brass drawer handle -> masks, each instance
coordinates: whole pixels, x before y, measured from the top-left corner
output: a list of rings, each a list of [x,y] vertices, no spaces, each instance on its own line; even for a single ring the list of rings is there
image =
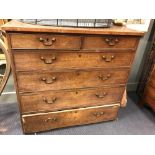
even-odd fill
[[[45,84],[50,84],[54,83],[57,79],[56,77],[48,78],[43,77],[41,80],[45,82]]]
[[[56,42],[56,38],[53,37],[52,39],[46,38],[44,38],[40,37],[39,40],[41,42],[46,46],[51,46],[55,43],[53,42]]]
[[[45,64],[52,64],[56,59],[56,57],[54,56],[51,58],[44,58],[42,55],[40,59],[44,61]]]
[[[57,100],[57,98],[55,97],[50,100],[49,100],[45,97],[44,96],[43,101],[47,104],[54,104]]]
[[[43,121],[47,122],[56,122],[57,120],[57,118],[47,118],[47,119]]]
[[[118,38],[114,38],[108,37],[110,38],[105,38],[105,42],[110,46],[114,46],[115,44],[119,42]]]
[[[104,81],[110,78],[111,76],[111,74],[106,74],[108,75],[100,75],[98,76],[100,80],[101,79],[103,81]]]
[[[96,94],[95,93],[96,97],[101,98],[103,98],[109,94],[105,92],[102,94]]]
[[[111,62],[113,58],[114,60],[115,56],[114,55],[110,56],[104,56],[103,54],[102,59],[106,62]]]
[[[96,112],[92,114],[97,117],[101,116],[105,114],[105,112]]]

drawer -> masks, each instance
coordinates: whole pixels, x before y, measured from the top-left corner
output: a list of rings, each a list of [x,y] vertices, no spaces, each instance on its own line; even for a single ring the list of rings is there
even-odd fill
[[[85,37],[84,40],[83,44],[82,49],[86,49],[86,50],[90,49],[95,50],[108,49],[136,49],[139,39],[138,37],[126,36],[105,36],[105,35],[101,37],[93,37],[95,36],[89,37]]]
[[[116,104],[115,106],[103,107],[105,106],[97,107],[85,108],[70,110],[63,111],[57,112],[40,113],[36,114],[26,115],[22,115],[23,128],[25,133],[30,133],[48,130],[57,128],[70,126],[87,124],[100,122],[112,120],[116,119],[119,107]]]
[[[78,88],[93,87],[107,85],[125,84],[126,83],[128,78],[129,70],[118,69],[112,70],[105,69],[103,70],[81,71],[76,70],[78,71],[58,72],[50,72],[52,71],[45,72],[47,71],[39,72],[19,72],[17,75],[18,87],[20,92],[28,92],[41,91],[52,90],[69,89]]]
[[[103,87],[97,88],[82,89],[78,89],[62,91],[50,91],[38,92],[30,94],[20,94],[21,105],[22,113],[40,112],[43,111],[54,111],[70,109],[80,108],[98,106],[105,105],[109,105],[115,103],[120,103],[121,100],[125,89],[125,87],[121,86],[118,87],[104,88]]]
[[[116,52],[118,53],[112,52],[89,53],[76,52],[64,53],[66,52],[60,53],[48,51],[42,51],[38,50],[40,51],[14,51],[14,57],[16,69],[19,71],[43,70],[60,69],[73,69],[92,68],[111,68],[126,67],[130,67],[134,54],[133,52]]]
[[[11,43],[12,49],[58,49],[63,50],[61,49],[74,50],[79,50],[81,45],[81,38],[78,36],[59,35],[49,34],[13,34],[9,36],[11,37]]]

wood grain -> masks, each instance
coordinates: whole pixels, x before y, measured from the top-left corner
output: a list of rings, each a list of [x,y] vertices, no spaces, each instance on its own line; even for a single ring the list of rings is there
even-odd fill
[[[39,91],[52,90],[71,89],[79,88],[94,87],[104,86],[109,85],[113,86],[114,85],[123,84],[125,85],[127,81],[129,72],[129,69],[113,69],[115,70],[108,69],[102,70],[104,69],[101,69],[97,70],[91,70],[87,71],[79,70],[68,71],[64,72],[65,71],[53,72],[49,71],[35,72],[20,72],[17,74],[18,86],[19,91],[23,93],[26,92],[32,92]],[[45,80],[42,79],[45,78]]]
[[[37,25],[27,24],[14,20],[11,21],[3,26],[2,27],[3,30],[10,32],[43,32],[58,33],[62,33],[79,34],[99,34],[118,35],[125,35],[132,36],[130,35],[137,36],[143,36],[145,33],[145,31],[137,30],[130,29],[125,26],[114,26],[110,28],[82,28],[64,27],[59,27],[45,26],[41,26]]]
[[[68,53],[64,52],[58,53],[58,52],[38,50],[39,51],[23,50],[14,51],[14,58],[16,66],[16,69],[19,71],[43,70],[60,69],[77,69],[96,68],[113,68],[126,67],[130,67],[134,54],[133,52],[109,52],[91,53],[87,52],[83,53],[81,52],[70,52]],[[49,62],[49,60],[50,62],[54,56],[55,60],[53,60],[51,64],[47,64],[45,61]],[[42,58],[43,56],[45,60],[40,59]]]
[[[103,35],[99,37],[94,36],[84,37],[84,39],[82,49],[87,49],[85,50],[91,49],[95,50],[112,49],[135,49],[137,46],[137,40],[139,40],[139,37],[135,37],[131,36],[127,37],[125,36],[109,35],[111,36],[107,35]]]
[[[144,35],[144,32],[131,30],[124,27],[113,27],[109,29],[79,28],[51,27],[24,24],[13,20],[4,26],[2,30],[6,30],[9,46],[11,61],[19,105],[22,125],[24,133],[29,133],[43,131],[63,127],[93,123],[117,119],[118,107],[125,104],[123,96],[130,69],[140,37],[140,36]]]
[[[117,86],[119,87],[114,87],[104,88],[104,87],[84,89],[78,89],[62,91],[54,91],[38,92],[30,94],[22,94],[20,95],[21,103],[22,113],[31,113],[45,111],[56,111],[70,109],[80,108],[98,106],[105,105],[109,105],[115,103],[120,103],[121,101],[122,93],[123,95],[125,86]]]
[[[111,106],[107,107],[101,106],[102,107],[84,108],[78,109],[65,111],[59,112],[42,113],[34,115],[23,115],[23,120],[24,132],[26,133],[30,133],[35,132],[48,130],[62,127],[73,126],[77,125],[88,124],[106,121],[112,120],[116,119],[118,111],[118,106]]]
[[[60,35],[51,34],[13,34],[9,37],[11,37],[12,42],[12,49],[60,49],[75,50],[79,50],[81,46],[81,37],[79,36]],[[41,39],[43,40],[40,40]]]

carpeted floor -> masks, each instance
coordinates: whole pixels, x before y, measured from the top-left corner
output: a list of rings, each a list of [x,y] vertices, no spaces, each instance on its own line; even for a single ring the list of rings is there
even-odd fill
[[[95,124],[81,126],[71,127],[53,130],[47,132],[37,133],[39,135],[91,135],[130,135],[132,134],[137,135],[141,134],[143,135],[150,134],[148,135],[155,134],[155,115],[150,109],[145,107],[144,108],[140,108],[136,105],[137,99],[137,95],[133,92],[132,92],[128,94],[128,103],[126,108],[120,110],[119,113],[119,119],[116,121],[107,122]],[[0,134],[3,135],[19,135],[23,134],[22,132],[19,115],[18,107],[16,102],[12,103],[10,102],[4,103],[4,100],[8,100],[8,96],[4,98],[0,97]]]

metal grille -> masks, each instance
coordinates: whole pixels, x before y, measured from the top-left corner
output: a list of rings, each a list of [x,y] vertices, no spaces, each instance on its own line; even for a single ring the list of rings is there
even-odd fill
[[[111,27],[113,22],[113,20],[111,19],[18,19],[18,21],[24,22],[24,23],[40,25],[49,26],[58,26],[62,27],[60,26],[67,27],[100,27],[104,28]]]

